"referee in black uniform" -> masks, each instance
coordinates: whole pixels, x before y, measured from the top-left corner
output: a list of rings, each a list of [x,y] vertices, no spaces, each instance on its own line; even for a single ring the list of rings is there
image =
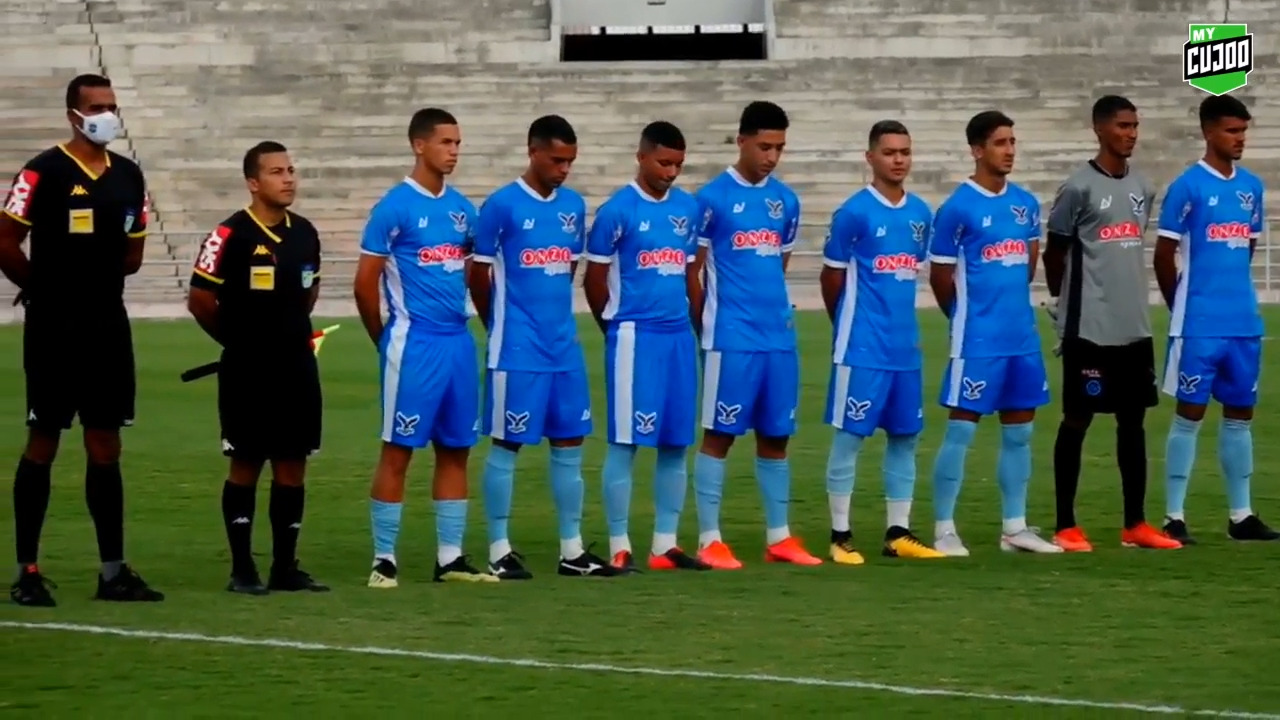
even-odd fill
[[[233,562],[229,591],[258,595],[270,591],[329,590],[297,566],[296,547],[304,510],[306,458],[320,448],[322,399],[316,358],[311,348],[312,328],[310,316],[318,295],[321,242],[312,223],[288,210],[296,194],[296,173],[285,147],[277,142],[262,142],[250,149],[243,159],[243,172],[251,198],[249,206],[225,219],[201,244],[193,270],[188,308],[202,328],[223,347],[218,374],[218,406],[224,455],[230,457],[230,470],[222,491],[222,510]],[[269,511],[273,537],[273,561],[267,585],[263,585],[252,557],[251,540],[258,478],[266,461],[271,463],[273,479]]]
[[[23,359],[26,383],[28,439],[16,472],[13,490],[18,577],[11,587],[11,600],[22,606],[52,606],[56,604],[37,565],[38,545],[50,495],[50,469],[58,450],[61,432],[79,415],[87,457],[85,496],[95,527],[101,564],[95,598],[114,601],[161,601],[164,595],[152,589],[123,560],[123,484],[120,466],[122,428],[134,420],[135,372],[130,324],[123,300],[124,278],[138,271],[142,261],[148,211],[143,174],[134,161],[105,149],[121,130],[116,98],[109,79],[94,74],[74,77],[66,89],[66,117],[71,127],[72,139],[38,154],[16,174],[0,219],[0,270],[18,287],[25,306]],[[20,246],[30,233],[29,258]]]

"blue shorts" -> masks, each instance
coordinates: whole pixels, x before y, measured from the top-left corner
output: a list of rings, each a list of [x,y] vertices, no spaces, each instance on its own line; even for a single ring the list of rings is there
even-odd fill
[[[923,428],[923,380],[921,370],[888,370],[852,367],[836,363],[832,368],[824,422],[836,428],[860,437],[870,437],[878,427],[891,436],[909,436],[919,434]]]
[[[697,407],[697,344],[691,329],[680,331],[660,331],[637,328],[634,322],[624,322],[610,328],[606,334],[605,363],[606,390],[608,403],[608,443],[652,447],[688,447],[694,443]]]
[[[483,432],[494,439],[525,445],[536,445],[544,438],[556,440],[582,438],[592,433],[588,377],[584,364],[572,370],[545,372],[488,370],[485,388],[485,412],[483,416]]]
[[[740,436],[751,430],[764,437],[790,437],[796,432],[796,412],[799,396],[799,358],[796,350],[759,352],[720,351],[708,350],[704,356],[704,379],[701,416],[702,427],[720,433]]]
[[[965,410],[984,415],[1002,411],[1032,410],[1049,403],[1048,381],[1042,354],[1038,351],[1030,354],[1003,357],[951,358],[943,378],[939,404],[947,408]]]
[[[434,335],[411,333],[407,324],[389,326],[381,343],[382,441],[410,448],[424,447],[429,441],[447,447],[464,448],[474,446],[478,440],[479,381],[476,346],[469,331],[453,335]]]
[[[1254,337],[1237,337],[1221,338],[1196,337],[1192,338],[1170,338],[1162,390],[1179,401],[1199,405],[1207,405],[1211,397],[1226,406],[1248,408],[1254,407],[1257,401],[1262,339]]]

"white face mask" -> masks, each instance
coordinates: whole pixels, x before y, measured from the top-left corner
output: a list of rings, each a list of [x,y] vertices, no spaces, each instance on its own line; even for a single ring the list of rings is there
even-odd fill
[[[121,125],[119,117],[114,112],[107,112],[86,116],[77,111],[73,111],[83,120],[83,124],[77,129],[88,139],[96,144],[104,146],[110,143],[118,136]]]

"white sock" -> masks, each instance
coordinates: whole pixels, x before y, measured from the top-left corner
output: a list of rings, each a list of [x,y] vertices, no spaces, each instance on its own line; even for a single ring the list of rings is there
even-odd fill
[[[699,539],[699,549],[704,548],[716,542],[722,542],[721,534],[719,530],[700,532]]]
[[[788,525],[783,527],[767,529],[766,536],[766,540],[767,544],[772,545],[783,541],[791,536]]]
[[[609,538],[610,554],[611,558],[620,552],[626,552],[630,553],[632,549],[628,534],[621,536],[612,536]]]
[[[443,545],[438,547],[437,556],[437,561],[443,567],[456,560],[462,555],[461,547],[456,546]]]
[[[653,536],[651,554],[656,556],[664,554],[677,546],[677,539],[675,534],[657,533],[655,532]]]
[[[831,522],[831,530],[838,532],[847,532],[851,530],[850,517],[851,493],[828,493]]]
[[[947,521],[939,521],[935,523],[935,538],[940,538],[948,534],[956,534],[956,527],[954,521],[949,520]]]
[[[1250,507],[1246,507],[1239,509],[1231,509],[1229,513],[1230,520],[1235,523],[1239,523],[1254,513]]]
[[[1025,517],[1007,519],[1002,522],[1003,533],[1008,536],[1014,535],[1027,529]]]
[[[375,555],[373,562],[373,566],[377,565],[379,561],[384,560],[388,560],[394,566],[398,567],[394,554],[382,554],[380,555]]]
[[[489,552],[489,562],[494,563],[512,552],[509,540],[504,539],[490,543]]]
[[[1185,522],[1185,516],[1183,512],[1174,512],[1172,513],[1167,513],[1166,516],[1167,519],[1173,521],[1181,521]]]
[[[560,543],[560,549],[561,559],[570,560],[580,557],[584,551],[581,536],[575,538],[566,540],[561,538]]]
[[[905,529],[909,529],[910,517],[910,513],[912,505],[912,500],[899,500],[895,501],[891,500],[886,502],[886,519],[887,527],[899,527]]]

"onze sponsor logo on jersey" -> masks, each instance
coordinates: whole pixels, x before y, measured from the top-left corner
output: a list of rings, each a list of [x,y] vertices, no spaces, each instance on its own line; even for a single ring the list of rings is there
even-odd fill
[[[687,257],[684,250],[676,248],[661,248],[659,249],[641,251],[637,256],[637,266],[644,271],[649,269],[656,270],[661,275],[684,275]]]
[[[782,236],[777,231],[770,229],[757,229],[759,230],[737,231],[732,237],[732,245],[734,250],[754,250],[759,256],[775,256],[781,254]]]
[[[1130,220],[1114,223],[1100,228],[1098,232],[1098,241],[1106,243],[1142,240],[1142,229],[1137,222]]]
[[[876,255],[872,260],[873,273],[882,274],[892,274],[897,280],[914,281],[918,278],[919,260],[915,255],[908,253],[897,253]]]
[[[1206,237],[1208,241],[1225,243],[1231,249],[1249,248],[1252,231],[1249,224],[1241,222],[1211,223],[1206,228]]]
[[[5,205],[5,211],[23,220],[27,220],[31,195],[38,181],[39,174],[33,170],[25,169],[19,172],[14,181]]]
[[[572,251],[567,247],[549,247],[536,249],[526,249],[521,252],[519,258],[520,266],[526,268],[540,268],[548,275],[569,274],[572,260]]]
[[[441,266],[445,272],[454,272],[462,270],[464,266],[465,252],[461,246],[454,244],[443,244],[434,246],[424,246],[418,250],[418,263],[420,267],[435,266]]]
[[[1029,262],[1029,251],[1027,241],[1019,239],[1007,239],[993,243],[982,248],[982,262],[999,262],[1005,266],[1024,265]]]

